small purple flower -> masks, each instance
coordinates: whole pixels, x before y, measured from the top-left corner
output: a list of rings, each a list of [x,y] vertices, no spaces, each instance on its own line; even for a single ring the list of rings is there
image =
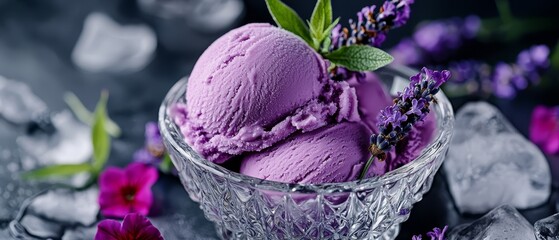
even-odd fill
[[[145,145],[147,150],[155,157],[162,157],[165,152],[165,149],[158,125],[154,122],[148,122],[145,127]]]
[[[109,219],[101,221],[98,225],[97,232],[95,236],[95,240],[135,240],[139,239],[146,240],[163,240],[160,231],[155,227],[152,224],[145,216],[138,214],[129,214],[124,217],[122,224],[118,221]]]
[[[445,226],[442,230],[438,228],[434,228],[433,231],[427,233],[427,236],[431,237],[431,240],[445,240],[444,235],[446,231],[448,226]]]
[[[158,180],[158,173],[156,169],[148,165],[137,163],[131,163],[125,169],[121,169],[114,167],[110,167],[104,170],[99,177],[99,195],[98,200],[101,212],[105,217],[123,217],[130,213],[139,213],[143,215],[147,215],[153,202],[153,195],[151,189],[152,185]]]
[[[162,159],[154,156],[151,152],[144,148],[141,148],[143,149],[138,150],[134,153],[133,160],[136,162],[147,164],[154,166],[155,166],[159,165]]]
[[[438,228],[435,228],[431,231],[427,233],[427,236],[431,238],[431,240],[446,240],[445,236],[444,236],[448,226],[446,226],[442,229]],[[412,238],[412,240],[422,240],[422,236],[420,235],[414,235]]]

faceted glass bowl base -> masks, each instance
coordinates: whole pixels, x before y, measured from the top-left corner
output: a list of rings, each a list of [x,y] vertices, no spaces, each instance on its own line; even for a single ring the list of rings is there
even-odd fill
[[[219,235],[224,239],[394,239],[399,231],[399,224],[407,220],[413,204],[421,200],[424,193],[430,189],[433,178],[443,161],[451,138],[454,119],[451,105],[442,92],[437,95],[438,103],[432,106],[432,111],[437,115],[437,127],[434,140],[413,162],[382,176],[352,182],[311,185],[307,184],[288,184],[258,179],[236,173],[203,159],[184,141],[179,128],[168,114],[173,104],[185,102],[186,79],[182,79],[171,89],[161,107],[159,114],[159,123],[164,141],[182,182],[191,199],[199,203],[207,219],[215,223]],[[397,86],[405,86],[407,80],[415,71],[403,67],[389,68],[376,72],[393,92]]]

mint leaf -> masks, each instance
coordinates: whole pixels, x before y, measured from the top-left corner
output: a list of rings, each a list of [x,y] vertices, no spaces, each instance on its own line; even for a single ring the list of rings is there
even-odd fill
[[[73,175],[78,173],[92,171],[93,167],[87,163],[83,163],[81,164],[67,164],[55,165],[49,166],[28,172],[23,175],[24,178],[29,179],[36,179],[49,177],[56,176],[68,176]]]
[[[329,25],[332,21],[332,8],[330,0],[318,0],[312,13],[310,23],[311,35],[316,42],[320,43],[325,38],[324,31]]]
[[[294,10],[289,7],[279,0],[266,0],[267,7],[274,20],[278,26],[286,30],[291,32],[300,37],[309,44],[312,45],[312,41],[309,30],[305,23]]]
[[[387,53],[377,48],[365,45],[354,45],[352,46],[346,46],[339,49],[331,53],[325,55],[325,57],[333,63],[344,67],[352,71],[373,71],[379,68],[387,65],[393,61],[393,57]]]
[[[108,92],[104,91],[102,93],[94,114],[94,120],[92,126],[92,131],[93,155],[93,165],[96,171],[100,171],[103,167],[107,161],[110,153],[110,137],[106,130],[106,122],[107,116],[106,107],[108,99]]]
[[[88,110],[75,94],[69,92],[64,94],[64,100],[70,109],[79,120],[88,125],[91,126],[94,117],[92,113]],[[121,133],[120,127],[113,121],[109,118],[107,118],[106,126],[106,130],[111,136],[115,137],[119,137]]]

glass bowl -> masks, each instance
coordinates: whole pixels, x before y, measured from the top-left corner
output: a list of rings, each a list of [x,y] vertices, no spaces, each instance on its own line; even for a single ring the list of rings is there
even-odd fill
[[[207,219],[215,223],[219,236],[223,239],[394,239],[399,233],[399,224],[408,219],[413,204],[421,200],[423,195],[430,189],[433,178],[443,161],[451,138],[454,121],[452,106],[445,95],[441,92],[436,95],[439,104],[433,104],[432,109],[437,117],[437,127],[434,140],[423,151],[419,157],[410,163],[382,176],[349,182],[320,184],[290,184],[258,179],[234,172],[206,160],[194,151],[184,140],[178,127],[168,114],[171,106],[176,103],[185,101],[187,78],[183,78],[168,93],[159,111],[159,124],[165,145],[179,174],[180,179],[191,199],[199,203]],[[405,87],[410,76],[418,72],[405,67],[388,67],[376,72],[392,91]]]

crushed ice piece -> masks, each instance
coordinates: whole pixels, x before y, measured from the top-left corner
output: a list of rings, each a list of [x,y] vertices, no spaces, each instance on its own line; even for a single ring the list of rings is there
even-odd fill
[[[496,108],[484,102],[468,104],[458,111],[455,123],[454,134],[444,166],[450,190],[457,207],[461,212],[477,214],[486,212],[503,204],[508,204],[521,209],[534,207],[546,202],[550,195],[551,181],[550,169],[545,157],[539,149],[516,131],[512,126]]]
[[[154,31],[147,26],[142,24],[134,25],[120,25],[105,14],[96,12],[91,14],[86,18],[82,32],[72,53],[72,61],[79,67],[85,70],[93,72],[129,73],[138,71],[144,68],[152,59],[154,55],[157,43],[156,37]]]
[[[138,0],[138,4],[142,9],[142,10],[165,19],[184,18],[187,25],[194,29],[205,32],[218,32],[223,31],[229,28],[243,15],[244,9],[244,2],[239,0],[158,0]]]
[[[536,236],[541,240],[558,240],[559,238],[559,213],[556,214],[551,216],[540,220],[535,223],[534,228],[535,226]]]
[[[448,240],[470,240],[474,239],[493,240],[501,240],[505,239],[510,240],[536,240],[533,228],[527,220],[513,207],[506,205],[493,210],[484,216],[475,221],[470,224],[466,224],[455,227],[448,235]]]
[[[27,85],[21,82],[10,80],[0,76],[0,118],[4,118],[10,122],[17,124],[25,124],[31,122],[35,116],[40,115],[47,111],[47,107],[45,103],[33,93]]]
[[[69,111],[64,111],[52,116],[52,120],[53,124],[57,130],[54,134],[37,134],[20,136],[17,140],[19,147],[36,159],[41,165],[64,164],[71,164],[82,163],[88,161],[92,155],[93,150],[92,148],[90,127],[76,120]]]
[[[48,190],[26,201],[20,210],[18,217],[10,223],[10,229],[13,235],[25,238],[47,238],[60,239],[64,235],[66,230],[78,227],[90,227],[96,224],[99,210],[99,205],[97,204],[98,188],[90,188],[85,190],[77,191],[69,189],[58,189]]]

